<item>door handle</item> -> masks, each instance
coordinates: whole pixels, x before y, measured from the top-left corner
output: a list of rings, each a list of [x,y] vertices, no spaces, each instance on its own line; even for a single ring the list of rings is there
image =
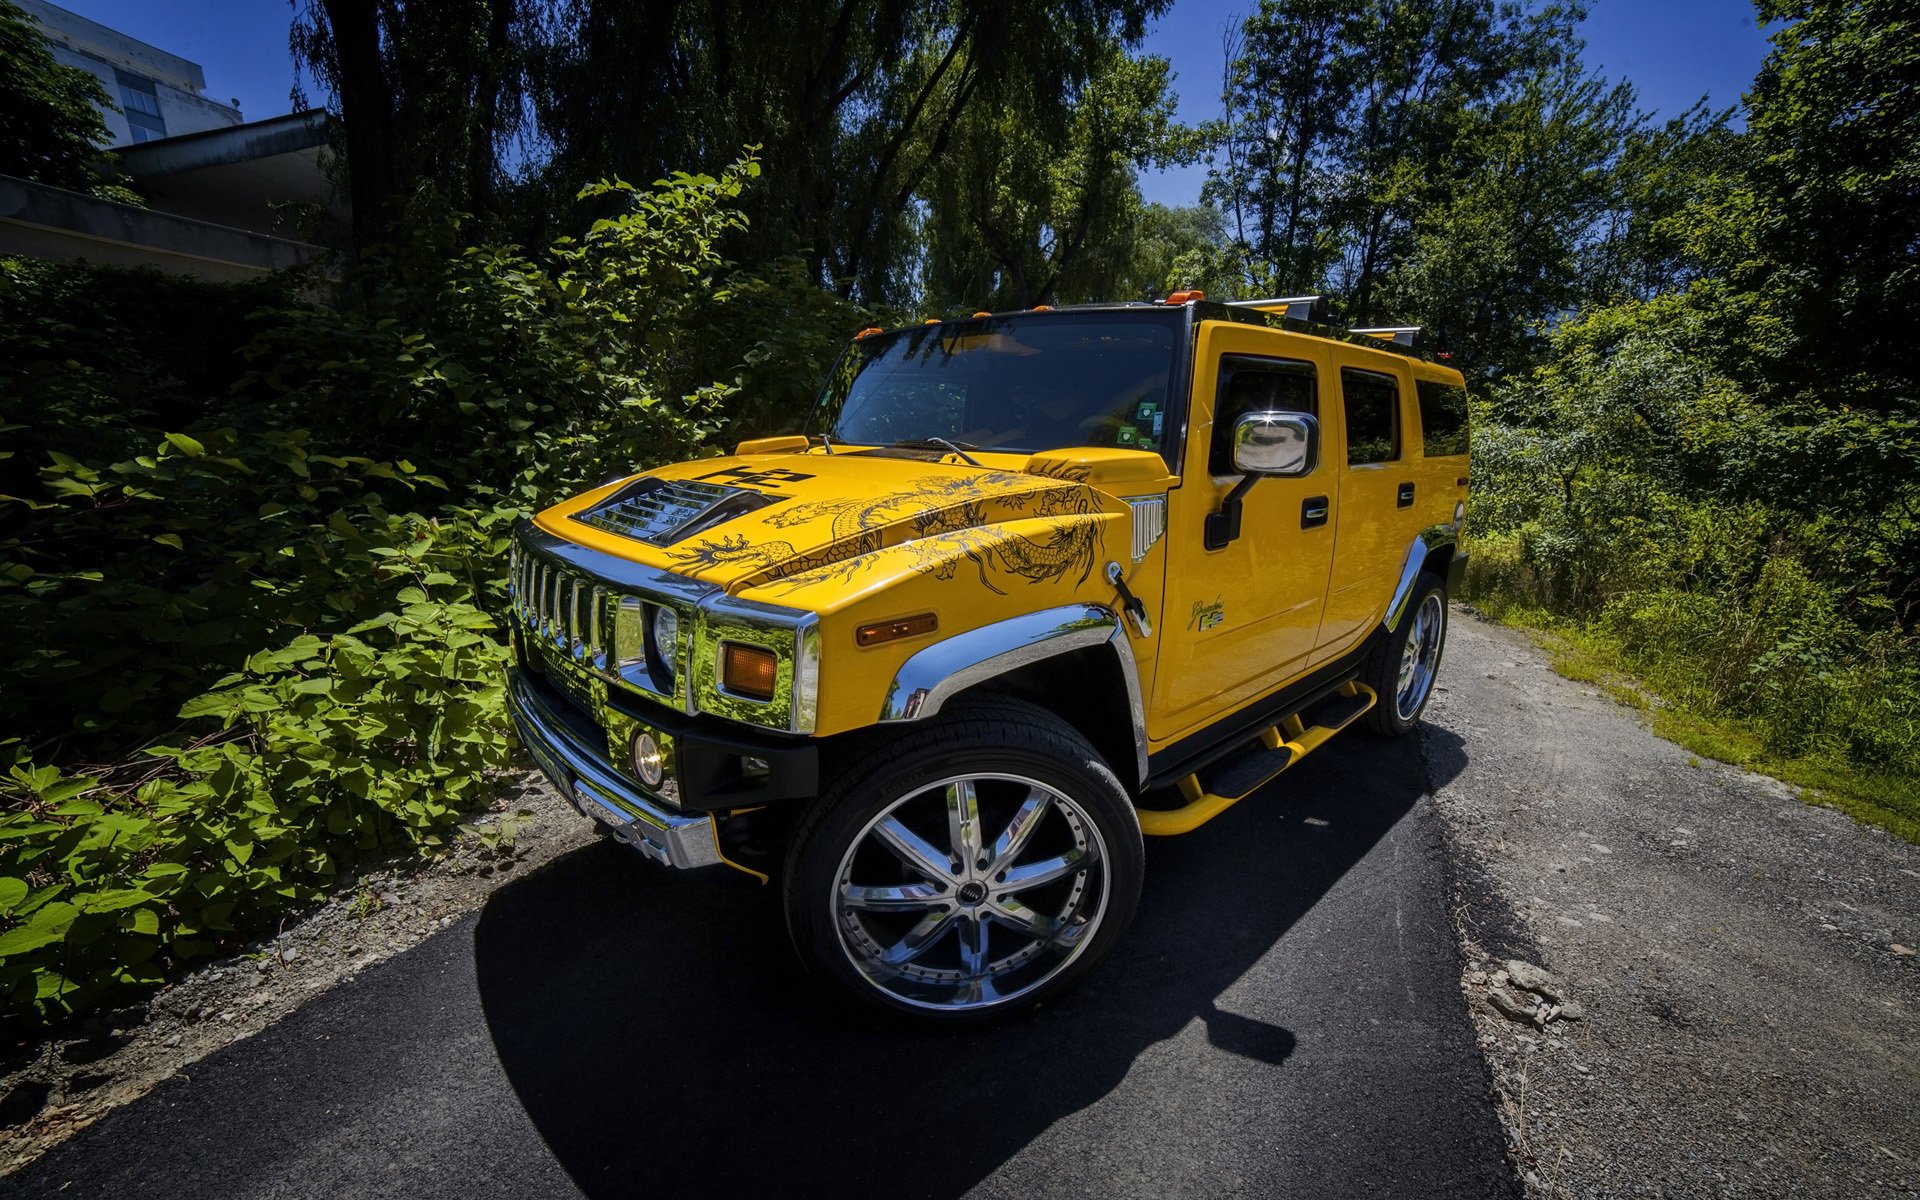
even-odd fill
[[[1301,527],[1305,529],[1323,526],[1327,523],[1329,511],[1329,501],[1327,495],[1306,498],[1302,503],[1301,516]]]
[[[1415,484],[1410,482],[1400,484],[1398,492],[1398,507],[1403,508],[1409,507],[1413,504],[1415,495]]]

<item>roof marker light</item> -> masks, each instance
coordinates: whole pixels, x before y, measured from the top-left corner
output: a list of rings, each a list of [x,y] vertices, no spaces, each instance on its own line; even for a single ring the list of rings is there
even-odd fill
[[[859,331],[855,336],[855,340],[863,339],[870,336],[884,332],[881,327],[868,327]]]

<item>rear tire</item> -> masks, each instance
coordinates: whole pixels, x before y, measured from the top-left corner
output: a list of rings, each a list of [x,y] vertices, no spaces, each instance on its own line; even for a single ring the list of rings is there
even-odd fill
[[[1448,615],[1445,581],[1428,571],[1418,575],[1399,626],[1381,641],[1369,657],[1359,679],[1377,693],[1376,705],[1362,717],[1362,727],[1378,736],[1399,737],[1414,729],[1431,695],[1443,653]]]
[[[1136,912],[1145,856],[1138,821],[1128,795],[1106,763],[1079,733],[1043,708],[997,697],[945,713],[879,745],[843,772],[805,815],[791,840],[784,873],[787,928],[806,965],[860,1001],[924,1021],[959,1025],[987,1020],[1058,996],[1091,971],[1115,946]]]

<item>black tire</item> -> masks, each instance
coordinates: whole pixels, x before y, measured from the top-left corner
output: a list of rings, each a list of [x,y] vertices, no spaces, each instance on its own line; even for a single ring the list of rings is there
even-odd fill
[[[1379,643],[1364,665],[1360,681],[1375,690],[1378,700],[1360,721],[1366,732],[1385,737],[1402,737],[1418,723],[1431,694],[1444,650],[1448,611],[1445,582],[1429,571],[1418,575],[1399,626]],[[1411,680],[1403,672],[1411,660],[1417,671]]]
[[[993,1019],[1062,994],[1110,953],[1135,914],[1145,859],[1138,820],[1127,792],[1094,748],[1068,724],[1032,704],[996,697],[965,704],[874,746],[843,771],[803,816],[789,844],[783,877],[786,920],[795,948],[809,968],[864,1003],[926,1021],[960,1025]],[[973,863],[960,863],[962,847],[971,847]]]

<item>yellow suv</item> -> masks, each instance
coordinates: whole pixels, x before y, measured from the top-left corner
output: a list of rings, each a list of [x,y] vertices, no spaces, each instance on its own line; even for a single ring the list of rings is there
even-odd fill
[[[806,434],[745,442],[732,457],[671,464],[552,506],[516,531],[511,708],[528,749],[561,791],[611,835],[670,868],[726,867],[781,885],[793,943],[810,967],[867,1002],[933,1020],[979,1020],[1059,992],[1110,952],[1134,914],[1143,877],[1143,837],[1192,831],[1351,724],[1398,736],[1418,721],[1440,662],[1469,479],[1462,377],[1382,335],[1308,324],[1297,299],[1229,305],[1176,295],[1171,303],[1044,309],[862,332],[831,372]]]

